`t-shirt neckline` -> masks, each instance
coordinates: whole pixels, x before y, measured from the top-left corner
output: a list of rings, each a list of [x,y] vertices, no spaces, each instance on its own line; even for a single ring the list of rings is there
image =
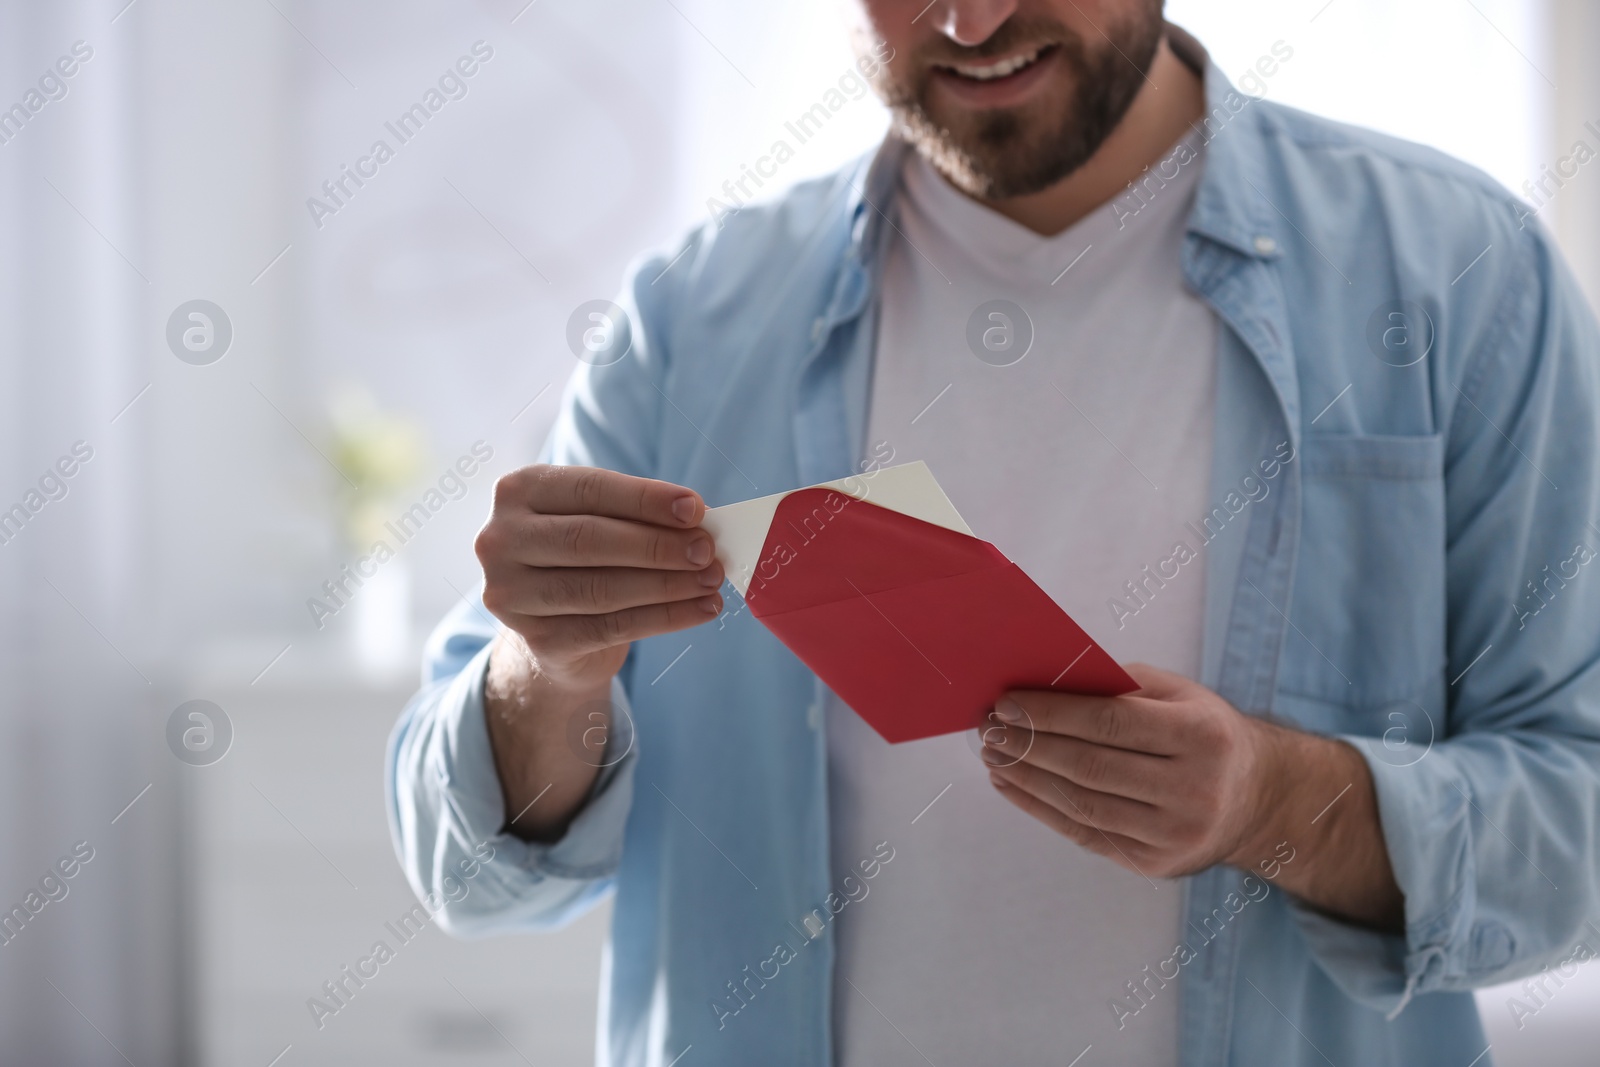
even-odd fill
[[[1007,272],[1021,268],[1033,274],[1036,267],[1065,266],[1088,247],[1109,240],[1122,229],[1155,225],[1179,212],[1188,213],[1204,162],[1203,144],[1198,131],[1191,130],[1172,144],[1145,173],[1156,175],[1160,182],[1150,191],[1141,191],[1137,182],[1119,191],[1117,195],[1056,235],[1042,235],[959,191],[917,151],[908,152],[900,177],[900,195],[929,224],[937,227],[956,244],[995,267]],[[1175,167],[1177,174],[1167,177]]]

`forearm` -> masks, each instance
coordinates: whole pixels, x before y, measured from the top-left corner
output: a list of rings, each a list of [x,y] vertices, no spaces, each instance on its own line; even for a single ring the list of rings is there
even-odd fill
[[[590,791],[602,765],[598,748],[587,760],[581,742],[586,731],[602,740],[609,729],[609,679],[578,686],[560,685],[538,672],[522,640],[507,630],[494,639],[484,690],[485,715],[497,772],[505,799],[506,831],[528,842],[550,842],[560,839]],[[579,716],[600,716],[593,722],[580,724],[577,742],[569,738],[569,725]]]
[[[1273,853],[1279,842],[1287,842],[1295,851],[1295,861],[1283,865],[1276,884],[1322,912],[1378,931],[1399,932],[1404,928],[1404,897],[1396,881],[1388,855],[1371,774],[1361,753],[1343,742],[1254,720],[1262,768],[1262,786],[1258,818],[1227,862],[1248,870]]]

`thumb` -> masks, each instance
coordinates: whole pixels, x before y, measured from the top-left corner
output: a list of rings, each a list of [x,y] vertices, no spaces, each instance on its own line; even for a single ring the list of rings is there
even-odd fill
[[[1178,697],[1194,684],[1191,680],[1181,675],[1158,668],[1142,662],[1136,662],[1123,665],[1125,670],[1139,685],[1140,689],[1136,695],[1157,699]]]

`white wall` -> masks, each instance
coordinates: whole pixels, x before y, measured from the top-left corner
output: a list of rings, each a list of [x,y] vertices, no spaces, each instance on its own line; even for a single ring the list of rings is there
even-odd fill
[[[1547,151],[1548,125],[1545,114],[1554,91],[1544,78],[1553,76],[1544,4],[1523,0],[1412,0],[1402,4],[1375,0],[1236,0],[1223,4],[1199,0],[1168,0],[1168,18],[1197,34],[1223,69],[1236,78],[1280,38],[1294,49],[1294,55],[1269,82],[1269,99],[1436,147],[1481,167],[1513,190],[1533,174]]]

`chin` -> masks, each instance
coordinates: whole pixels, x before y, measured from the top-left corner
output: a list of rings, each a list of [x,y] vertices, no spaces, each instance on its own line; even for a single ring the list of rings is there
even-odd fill
[[[900,124],[903,136],[953,184],[967,194],[985,200],[1003,200],[1039,192],[1067,177],[1084,162],[1083,139],[1062,112],[1030,106],[951,114],[949,118],[909,116]]]

